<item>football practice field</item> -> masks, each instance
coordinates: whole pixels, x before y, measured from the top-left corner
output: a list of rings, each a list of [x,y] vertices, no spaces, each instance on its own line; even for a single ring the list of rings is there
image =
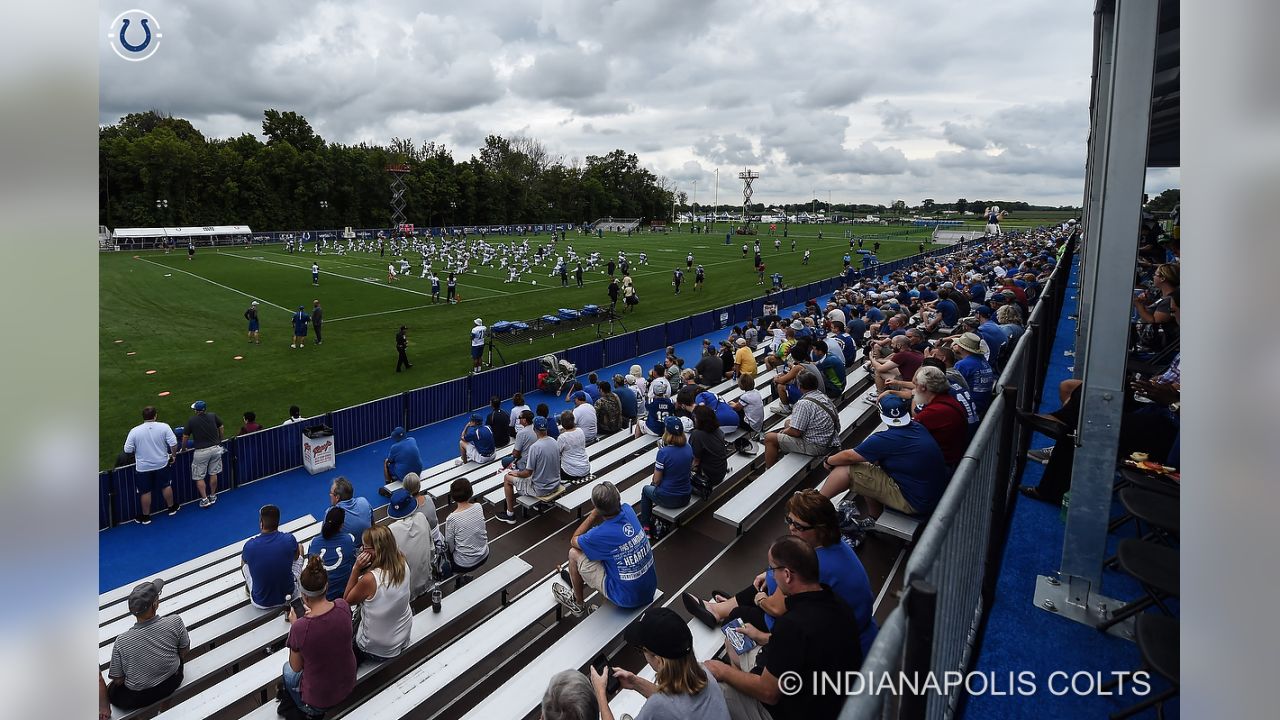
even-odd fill
[[[600,268],[586,274],[582,287],[563,287],[549,264],[524,275],[518,283],[508,283],[506,270],[475,266],[459,280],[459,304],[431,303],[429,280],[419,278],[421,255],[410,252],[411,274],[388,284],[386,267],[391,258],[372,253],[289,253],[277,244],[231,249],[199,248],[191,261],[182,246],[170,253],[159,251],[103,253],[100,262],[100,454],[102,467],[111,467],[129,428],[141,421],[141,407],[155,404],[161,420],[175,426],[185,423],[194,400],[204,400],[224,421],[228,438],[238,433],[243,412],[253,410],[264,427],[281,423],[294,403],[309,417],[463,375],[471,369],[469,332],[476,317],[491,325],[498,320],[523,320],[589,304],[608,306],[608,278]],[[571,245],[581,257],[599,250],[603,263],[627,251],[640,303],[623,321],[629,331],[764,294],[752,264],[752,236],[736,236],[725,246],[725,225],[717,232],[607,234],[600,240],[571,231],[551,259]],[[929,230],[845,225],[792,225],[777,252],[766,225],[758,236],[767,274],[782,272],[787,287],[837,275],[849,246],[845,230],[864,235],[899,233],[891,239],[881,237],[881,262],[913,254]],[[554,352],[595,339],[594,325],[524,344],[500,347],[506,363]],[[317,346],[310,331],[304,348],[291,349],[291,317],[300,305],[310,312],[314,299],[324,307],[323,344]],[[683,269],[687,252],[705,267],[706,281],[702,291],[694,291],[694,272],[687,271],[681,295],[673,295],[672,270]],[[243,314],[252,299],[259,302],[261,345],[248,344]],[[396,374],[395,335],[400,325],[407,325],[411,369]],[[313,287],[310,269],[315,260],[321,267],[320,284]],[[489,243],[520,242],[521,236],[490,236]],[[551,241],[544,235],[530,237],[531,247]],[[648,254],[648,265],[636,264],[640,251]],[[810,263],[801,264],[805,249],[813,251]],[[436,261],[443,297],[444,274]],[[748,257],[743,259],[742,242],[748,243]]]

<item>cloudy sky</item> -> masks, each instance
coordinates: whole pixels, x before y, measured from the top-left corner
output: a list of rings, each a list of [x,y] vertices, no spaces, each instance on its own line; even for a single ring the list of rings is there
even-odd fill
[[[530,136],[567,160],[620,148],[638,155],[642,164],[673,182],[703,203],[713,200],[718,182],[721,203],[740,202],[739,170],[756,169],[755,200],[769,202],[877,202],[998,198],[1052,204],[1081,204],[1092,50],[1092,4],[1051,0],[992,0],[976,5],[935,0],[817,2],[809,0],[523,0],[306,2],[227,0],[180,3],[133,0],[120,6],[101,4],[100,122],[109,124],[128,112],[156,109],[187,118],[209,137],[260,132],[264,108],[299,111],[327,141],[386,143],[392,136],[446,144],[460,160],[475,153],[487,134]],[[117,13],[138,6],[155,16],[164,36],[156,53],[144,62],[124,62],[110,50],[105,33]],[[1177,170],[1150,173],[1148,191],[1177,185]]]

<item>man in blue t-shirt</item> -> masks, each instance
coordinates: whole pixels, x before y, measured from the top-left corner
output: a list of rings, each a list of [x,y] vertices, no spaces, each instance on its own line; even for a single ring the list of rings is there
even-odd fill
[[[575,531],[570,541],[568,573],[572,588],[556,581],[551,588],[556,599],[571,615],[580,616],[585,610],[583,603],[587,586],[598,591],[609,601],[622,608],[644,607],[652,602],[657,586],[656,570],[649,540],[631,506],[622,504],[619,491],[613,483],[606,480],[592,489],[593,509]]]
[[[1009,337],[993,319],[994,312],[989,306],[981,305],[974,308],[980,323],[977,329],[977,333],[986,343],[988,351],[986,359],[993,369],[1000,355],[1001,349]]]
[[[342,526],[345,521],[345,510],[337,506],[332,506],[325,515],[321,534],[313,538],[307,549],[307,554],[319,556],[328,576],[326,599],[333,600],[343,595],[360,545],[350,533],[342,532]]]
[[[635,391],[626,385],[624,376],[620,374],[615,374],[612,379],[613,383],[613,392],[617,396],[621,406],[621,413],[625,423],[624,427],[629,430],[637,417],[638,413],[638,401]]]
[[[867,518],[871,521],[880,516],[886,506],[910,515],[926,515],[933,510],[945,489],[949,474],[942,452],[926,428],[911,418],[909,400],[895,395],[887,395],[879,401],[880,416],[887,428],[868,437],[855,448],[834,454],[823,463],[824,468],[830,471],[820,490],[825,497],[834,497],[848,488],[865,501]]]
[[[403,427],[396,427],[392,432],[390,438],[393,443],[390,448],[384,464],[384,475],[387,483],[401,481],[409,473],[422,473],[423,465],[416,439],[408,435]]]
[[[460,459],[464,462],[469,461],[477,463],[485,463],[493,460],[496,449],[492,430],[484,424],[483,419],[479,414],[472,414],[464,427],[459,440]]]
[[[342,475],[333,480],[330,491],[330,499],[331,505],[335,505],[343,508],[346,514],[342,530],[353,535],[358,542],[362,541],[363,532],[371,526],[372,508],[368,500],[363,497],[356,497],[351,482]]]
[[[979,416],[984,415],[992,400],[995,377],[994,372],[983,356],[978,335],[967,331],[953,342],[953,350],[958,359],[955,366],[965,380]]]
[[[717,423],[725,433],[732,432],[738,428],[741,418],[729,404],[714,393],[709,391],[703,391],[695,396],[695,405],[705,405],[712,409],[716,416]]]
[[[843,358],[838,358],[830,352],[825,342],[817,342],[812,346],[811,351],[813,361],[821,374],[824,382],[824,393],[830,398],[834,399],[840,397],[844,391],[846,378],[846,368]]]
[[[289,597],[297,595],[295,588],[297,573],[300,568],[295,568],[295,562],[303,555],[301,546],[292,534],[278,532],[280,513],[278,506],[267,504],[260,509],[260,534],[246,541],[242,553],[242,571],[253,606],[268,609],[283,606]]]

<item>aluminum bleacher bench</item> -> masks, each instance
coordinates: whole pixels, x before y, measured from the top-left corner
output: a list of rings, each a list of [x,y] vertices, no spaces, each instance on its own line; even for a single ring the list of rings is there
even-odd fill
[[[383,720],[409,716],[414,709],[469,671],[477,664],[495,653],[521,629],[529,627],[558,606],[551,589],[553,578],[549,577],[538,583],[517,599],[364,702],[350,710],[344,717],[350,720]]]
[[[646,445],[647,449],[641,454],[632,458],[625,463],[607,472],[595,474],[594,479],[575,488],[558,499],[555,505],[564,510],[581,514],[581,508],[591,502],[592,489],[607,480],[619,485],[646,471],[651,472],[657,457],[656,437],[647,436],[650,442]]]
[[[281,647],[263,658],[241,669],[222,681],[192,696],[156,716],[168,719],[181,718],[203,719],[279,680],[283,665],[289,654],[288,648]],[[529,570],[531,566],[516,557],[483,574],[461,589],[447,596],[439,614],[433,613],[429,607],[414,615],[411,633],[411,648],[478,603]],[[281,643],[287,636],[289,625],[282,619],[265,627],[275,628],[275,635],[256,647],[269,649]],[[267,703],[273,713],[275,707]]]
[[[704,662],[715,657],[724,645],[724,636],[721,631],[710,628],[696,618],[688,621],[688,627],[693,637],[693,647],[694,657]],[[646,699],[637,691],[624,689],[617,694],[609,704],[615,718],[621,718],[624,713],[633,717],[637,716]],[[638,675],[644,679],[653,682],[657,673],[647,663],[644,668]]]
[[[568,485],[561,483],[553,491],[542,496],[538,496],[516,495],[516,501],[521,509],[522,514],[526,519],[530,511],[540,514],[550,508],[557,498],[563,495],[568,489]]]
[[[592,477],[602,473],[620,461],[629,457],[640,449],[627,431],[620,431],[601,439],[586,448],[592,471]],[[496,470],[472,487],[474,492],[479,497],[481,502],[492,503],[503,503],[505,494],[501,475]]]
[[[886,506],[871,531],[893,536],[911,543],[922,519],[917,517],[904,514]],[[847,489],[830,499],[832,503],[838,507],[851,491]],[[871,431],[874,433],[883,430],[887,427],[883,422]],[[820,482],[818,490],[823,486]]]
[[[507,586],[533,568],[528,563],[517,557],[513,557],[479,576],[472,582],[446,597],[440,613],[433,613],[428,609],[416,614],[413,621],[412,643],[416,643],[430,635],[473,608],[486,598],[498,593],[504,593]],[[276,703],[269,701],[243,717],[252,720],[275,718]],[[356,679],[357,685],[382,668],[385,663],[377,662],[369,662],[358,665]]]
[[[551,677],[562,670],[581,667],[589,662],[619,636],[647,607],[623,609],[609,603],[605,603],[580,621],[567,633],[521,669],[464,716],[462,720],[521,720],[537,707]],[[654,601],[658,600],[662,594],[660,590],[655,593]]]

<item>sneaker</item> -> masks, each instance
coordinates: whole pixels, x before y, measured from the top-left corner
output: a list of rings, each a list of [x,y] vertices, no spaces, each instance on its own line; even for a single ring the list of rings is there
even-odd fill
[[[1048,446],[1048,447],[1031,450],[1027,453],[1028,458],[1042,464],[1048,464],[1054,446]]]
[[[215,504],[216,504],[217,500],[218,499],[216,494],[213,494],[208,496],[210,503],[210,505]]]
[[[137,520],[140,525],[148,525],[152,522],[150,514],[143,514],[138,516]]]
[[[170,506],[167,510],[167,514],[170,516],[176,515],[180,509],[180,505],[176,504]]]
[[[199,501],[199,508],[206,508],[210,507],[213,503],[210,497],[206,496]]]
[[[294,349],[298,348],[297,347],[297,345],[295,344],[291,344],[291,348]]]
[[[552,584],[552,588],[553,594],[557,602],[563,607],[565,611],[574,616],[579,617],[584,614],[585,610],[582,604],[578,602],[574,596],[572,589],[560,583],[557,582]]]
[[[517,519],[515,514],[510,512],[495,513],[494,519],[501,522],[511,525],[517,524]]]
[[[457,467],[463,465],[466,461],[461,458],[458,458],[453,461],[454,466]]]

